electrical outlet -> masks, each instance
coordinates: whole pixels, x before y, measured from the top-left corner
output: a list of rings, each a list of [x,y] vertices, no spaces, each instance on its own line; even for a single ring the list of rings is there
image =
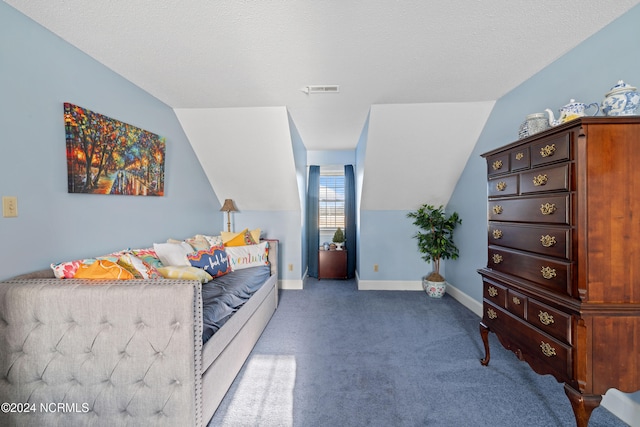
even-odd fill
[[[13,196],[2,196],[3,217],[18,217],[17,201],[17,197]]]
[[[374,272],[378,272],[379,271],[379,267],[378,264],[374,264],[373,268]]]
[[[289,264],[288,267],[288,271],[293,271],[293,264]]]

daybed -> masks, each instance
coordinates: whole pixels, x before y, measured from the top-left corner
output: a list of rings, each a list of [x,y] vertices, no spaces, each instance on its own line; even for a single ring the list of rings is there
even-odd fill
[[[0,412],[0,426],[206,426],[277,307],[277,240],[269,243],[270,276],[248,301],[203,345],[202,288],[210,285],[191,280],[113,280],[55,279],[50,270],[25,275],[0,283],[0,403],[4,403]]]

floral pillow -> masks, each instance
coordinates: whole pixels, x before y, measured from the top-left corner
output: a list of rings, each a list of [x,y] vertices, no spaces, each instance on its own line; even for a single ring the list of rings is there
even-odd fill
[[[137,257],[131,253],[125,253],[118,259],[118,264],[122,266],[132,273],[136,278],[149,279],[156,279],[162,277],[155,267],[149,264],[140,258]]]
[[[204,235],[203,236],[208,242],[210,247],[217,246],[221,246],[223,245],[223,241],[221,236],[220,235],[216,236]]]
[[[154,249],[152,248],[147,248],[143,249],[134,249],[130,252],[135,256],[140,259],[148,265],[157,269],[164,266],[163,265]]]
[[[197,235],[195,236],[184,240],[189,244],[197,251],[205,250],[210,249],[211,245],[204,235]]]
[[[89,265],[93,263],[97,260],[108,260],[116,264],[122,252],[122,251],[94,258],[79,259],[71,261],[57,263],[53,263],[50,265],[56,278],[62,279],[74,277],[77,270],[82,264]]]
[[[186,255],[192,266],[204,269],[206,271],[213,277],[220,277],[232,271],[225,248],[222,246],[215,246],[207,250],[202,250],[192,254]]]

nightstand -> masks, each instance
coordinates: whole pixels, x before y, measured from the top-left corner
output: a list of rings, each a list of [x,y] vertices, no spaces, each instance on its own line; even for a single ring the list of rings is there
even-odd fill
[[[343,250],[319,250],[319,266],[318,279],[347,279],[347,251]]]

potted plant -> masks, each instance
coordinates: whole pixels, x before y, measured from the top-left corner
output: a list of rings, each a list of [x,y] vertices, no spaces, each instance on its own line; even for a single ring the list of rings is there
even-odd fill
[[[441,259],[458,259],[459,252],[453,241],[453,229],[462,222],[459,215],[455,212],[448,216],[445,213],[442,205],[437,208],[431,205],[423,204],[418,210],[408,213],[406,217],[414,219],[413,224],[421,229],[413,236],[418,242],[418,248],[427,264],[433,262],[433,271],[423,278],[423,287],[430,297],[442,297],[446,289],[446,280],[439,272]]]
[[[338,227],[334,234],[332,241],[336,244],[337,248],[337,250],[343,250],[342,246],[345,240],[344,234],[341,228],[339,227]]]

